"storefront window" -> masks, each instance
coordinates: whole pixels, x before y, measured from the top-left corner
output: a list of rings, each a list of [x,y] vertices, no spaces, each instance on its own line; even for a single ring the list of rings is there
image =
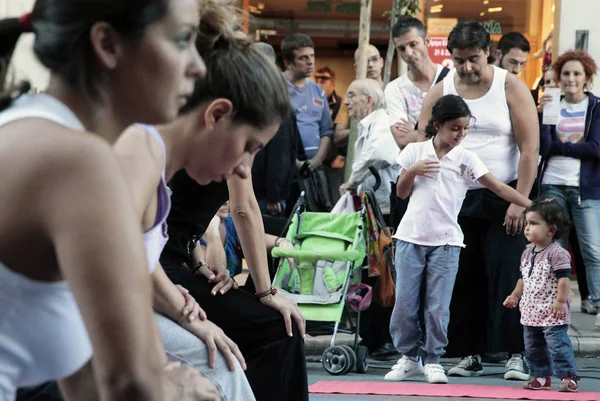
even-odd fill
[[[541,74],[541,68],[543,52],[543,42],[553,27],[554,0],[424,0],[423,15],[430,39],[430,55],[434,61],[451,67],[451,59],[446,49],[447,37],[453,27],[458,21],[473,20],[481,22],[490,34],[493,42],[495,47],[502,35],[511,32],[520,32],[529,40],[531,47],[530,57],[525,68],[519,75],[530,87],[534,87]]]
[[[529,6],[530,0],[426,0],[424,10],[426,20],[430,18],[456,18],[459,20],[474,20],[482,22],[492,35],[501,35],[505,33],[516,31],[525,33],[527,29]]]

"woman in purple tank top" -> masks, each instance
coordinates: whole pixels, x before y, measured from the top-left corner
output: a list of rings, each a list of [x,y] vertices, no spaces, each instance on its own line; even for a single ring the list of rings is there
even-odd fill
[[[287,89],[279,71],[250,41],[235,32],[216,32],[210,21],[219,20],[210,13],[223,14],[221,9],[203,9],[197,48],[207,65],[206,79],[197,81],[194,93],[182,111],[180,118],[171,124],[156,127],[134,126],[120,137],[115,146],[117,153],[129,162],[124,169],[127,180],[133,188],[145,229],[151,227],[157,215],[156,187],[160,184],[165,165],[164,178],[168,181],[178,171],[184,169],[193,180],[202,185],[217,181],[251,181],[249,176],[254,155],[272,138],[281,123],[291,111]],[[206,375],[222,390],[229,382],[229,399],[252,400],[252,391],[258,400],[299,400],[308,398],[305,363],[303,352],[299,364],[304,378],[292,378],[304,384],[299,388],[282,381],[268,387],[261,383],[272,370],[282,371],[287,368],[281,363],[273,366],[257,365],[254,360],[257,349],[255,344],[253,353],[246,348],[240,349],[229,337],[238,339],[246,333],[239,331],[222,330],[211,322],[214,318],[220,321],[227,316],[214,312],[213,303],[207,304],[201,302],[203,308],[211,308],[207,318],[182,319],[182,310],[186,308],[185,297],[175,290],[159,264],[153,275],[155,294],[155,306],[160,313],[157,317],[161,333],[169,354],[179,357],[186,353],[186,361]],[[234,376],[212,368],[213,362],[220,366],[222,360],[233,361],[234,369],[239,370],[236,357],[245,368],[245,358],[251,358],[246,374],[252,388],[246,393],[234,390],[247,384],[235,382]],[[207,275],[216,276],[209,282],[216,284],[213,291],[225,292],[234,286],[228,275],[219,282],[221,274],[206,270]],[[265,304],[272,303],[274,308],[296,308],[291,302],[279,294],[270,293],[264,298]],[[202,344],[217,344],[218,355],[203,355]],[[181,282],[195,296],[192,283]],[[165,145],[166,159],[156,156],[162,154],[161,142]],[[230,293],[212,298],[216,304]],[[298,327],[304,327],[303,318],[297,313],[299,322]],[[186,352],[193,347],[197,347],[197,353]],[[258,299],[250,295],[251,301],[261,303]],[[190,338],[187,333],[191,333],[197,338]],[[196,276],[198,280],[207,278]]]

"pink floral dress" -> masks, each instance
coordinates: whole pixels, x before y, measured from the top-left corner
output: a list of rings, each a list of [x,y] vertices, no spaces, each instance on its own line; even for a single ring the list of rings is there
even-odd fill
[[[543,250],[534,253],[534,244],[528,245],[522,256],[520,269],[524,285],[523,295],[520,300],[521,324],[525,326],[542,327],[565,325],[570,324],[571,318],[571,299],[568,297],[567,310],[564,319],[557,319],[552,314],[552,305],[558,294],[558,279],[555,272],[564,269],[570,269],[570,254],[557,243],[553,242]]]

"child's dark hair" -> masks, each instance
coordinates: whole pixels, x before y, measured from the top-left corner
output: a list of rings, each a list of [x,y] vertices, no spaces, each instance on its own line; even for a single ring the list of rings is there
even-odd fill
[[[524,210],[524,214],[531,212],[535,212],[539,214],[546,223],[550,226],[555,226],[556,230],[554,238],[559,238],[568,233],[571,224],[568,211],[553,198],[547,198],[543,199],[534,200],[530,206]]]
[[[432,138],[437,134],[437,130],[434,126],[435,121],[441,125],[442,125],[446,122],[459,118],[467,117],[471,117],[471,113],[469,108],[465,101],[461,97],[454,95],[444,95],[435,104],[432,109],[432,115],[430,120],[425,129],[425,134],[426,138]]]

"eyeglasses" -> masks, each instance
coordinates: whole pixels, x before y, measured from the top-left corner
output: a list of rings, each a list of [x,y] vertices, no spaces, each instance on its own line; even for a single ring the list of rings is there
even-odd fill
[[[315,77],[316,81],[321,81],[325,82],[330,80],[332,78],[329,76],[317,76]]]

